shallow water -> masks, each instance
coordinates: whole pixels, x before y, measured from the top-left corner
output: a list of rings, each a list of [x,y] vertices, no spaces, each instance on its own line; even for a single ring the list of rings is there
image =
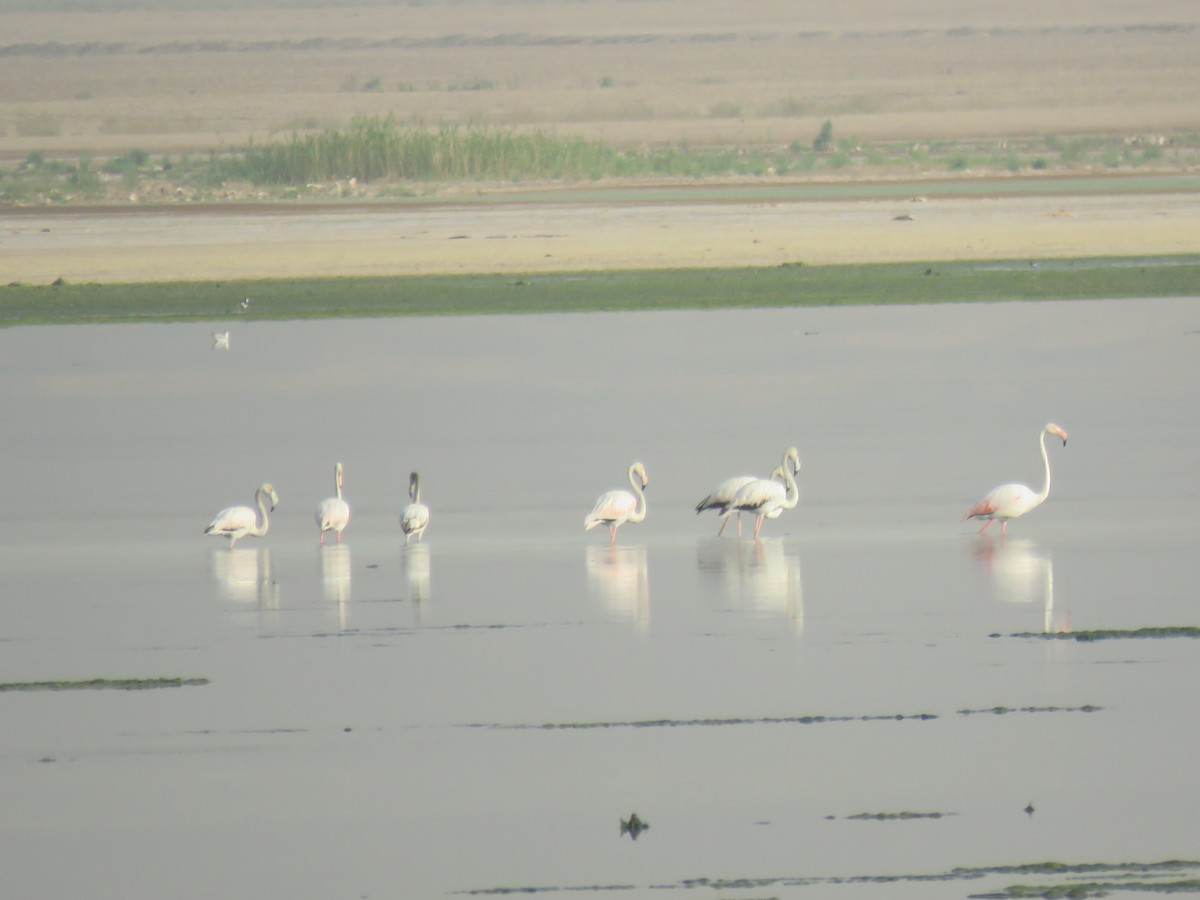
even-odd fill
[[[1195,858],[1198,643],[1184,638],[1082,642],[1010,634],[1197,625],[1192,524],[1200,433],[1200,306],[1189,300],[285,323],[27,328],[0,330],[0,442],[11,519],[1,553],[6,591],[0,610],[0,683],[185,676],[208,684],[165,689],[0,692],[3,895],[32,898],[162,896],[425,897],[502,888],[539,888],[552,895],[651,896],[723,878],[721,896],[806,896],[860,876],[921,876],[1047,860],[1107,863]],[[789,444],[801,449],[801,505],[742,541],[691,507],[728,475],[769,472]],[[1052,446],[1053,495],[1001,539],[958,517],[997,481],[1041,482],[1038,430],[1051,419],[1071,432],[1068,447]],[[617,548],[581,522],[598,493],[622,485],[635,457],[650,471],[647,522],[620,528]],[[266,537],[227,546],[200,533],[219,507],[245,502],[269,479],[282,497]],[[844,896],[958,897],[1036,877],[997,873],[945,881],[854,882]],[[342,460],[353,518],[341,545],[318,546],[312,515]],[[413,468],[434,515],[423,544],[405,547],[396,521]],[[940,819],[857,820],[856,813],[941,813]],[[618,826],[633,811],[652,826],[634,842]],[[230,327],[230,350],[211,350],[210,331]]]

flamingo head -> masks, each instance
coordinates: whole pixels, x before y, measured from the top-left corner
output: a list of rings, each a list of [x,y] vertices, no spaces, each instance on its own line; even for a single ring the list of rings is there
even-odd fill
[[[796,447],[790,447],[785,454],[785,462],[791,462],[791,470],[793,474],[797,474],[800,470],[801,466],[798,450]]]
[[[1046,425],[1045,432],[1061,439],[1063,446],[1066,445],[1068,435],[1062,428],[1055,424],[1051,423]]]
[[[641,486],[644,491],[648,486],[648,477],[644,465],[640,462],[635,462],[631,467],[630,471],[640,479]]]
[[[343,487],[343,464],[339,462],[335,464],[335,474],[336,484],[338,488]]]
[[[274,512],[280,502],[278,496],[272,485],[268,483],[263,483],[257,491],[255,495],[264,495],[269,497],[271,501],[270,511]]]

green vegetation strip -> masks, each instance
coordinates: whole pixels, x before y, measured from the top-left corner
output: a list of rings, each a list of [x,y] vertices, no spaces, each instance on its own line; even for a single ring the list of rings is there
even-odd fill
[[[1009,634],[1015,638],[1037,638],[1045,640],[1071,640],[1083,642],[1091,642],[1104,640],[1127,639],[1200,638],[1200,626],[1175,626],[1173,627],[1146,627],[1135,629],[1107,629],[1061,633],[1025,632]]]
[[[1088,713],[1098,711],[1103,708],[1091,704],[1078,707],[1057,707],[1053,706],[1041,707],[1030,707],[1012,708],[1004,706],[998,706],[990,708],[974,709],[961,709],[957,711],[959,715],[989,714],[998,715],[1003,715],[1011,713],[1078,712]]]
[[[87,680],[63,681],[16,682],[0,683],[0,692],[17,691],[57,691],[80,690],[121,690],[130,691],[205,685],[210,682],[207,678],[162,677],[145,679],[110,679],[100,678]]]
[[[995,892],[974,894],[970,897],[1003,900],[1026,897],[1065,898],[1103,897],[1107,892],[1128,891],[1174,893],[1200,893],[1200,879],[1189,877],[1165,880],[1167,876],[1188,875],[1200,866],[1200,861],[1167,860],[1153,863],[1105,863],[1067,864],[1052,862],[986,867],[957,867],[947,872],[926,874],[823,876],[700,877],[642,887],[635,885],[595,885],[496,887],[461,891],[462,894],[498,896],[518,894],[621,890],[672,891],[678,889],[708,888],[720,891],[837,885],[942,882],[977,880],[990,877],[1033,876],[1062,880],[1053,884],[1011,886]],[[1081,875],[1107,879],[1084,882],[1069,880]]]
[[[918,819],[938,819],[953,814],[938,812],[923,812],[902,811],[898,812],[876,813],[862,813],[846,816],[850,820],[877,821],[904,821]]]
[[[914,720],[923,721],[937,719],[936,714],[910,714],[843,716],[808,715],[802,716],[743,718],[675,719],[665,719],[595,722],[526,724],[474,723],[465,727],[507,730],[577,730],[623,728],[647,728],[704,727],[754,725],[799,724],[803,725],[842,722],[898,721]]]
[[[0,327],[24,324],[268,320],[421,316],[529,314],[580,312],[773,308],[1196,296],[1200,282],[1200,255],[1158,257],[1084,258],[1042,261],[1036,269],[1027,261],[929,262],[823,266],[789,264],[773,267],[590,272],[529,275],[477,275],[105,284],[8,285],[0,288]],[[237,305],[246,296],[253,301],[245,313]]]

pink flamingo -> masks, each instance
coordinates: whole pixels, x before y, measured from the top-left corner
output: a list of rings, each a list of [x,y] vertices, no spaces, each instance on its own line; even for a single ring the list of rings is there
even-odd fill
[[[410,473],[409,494],[411,502],[405,506],[401,513],[400,522],[402,530],[405,535],[407,545],[411,536],[415,534],[419,544],[430,520],[430,509],[420,500],[420,475],[415,471]]]
[[[340,544],[342,532],[349,522],[350,514],[350,508],[342,497],[343,485],[343,466],[340,462],[335,464],[335,480],[336,496],[328,498],[322,501],[317,508],[315,518],[320,531],[320,544],[324,544],[324,536],[326,531],[334,531],[336,535],[336,542]]]
[[[628,475],[633,491],[617,490],[608,491],[599,497],[585,520],[585,531],[602,524],[607,525],[610,531],[610,544],[615,547],[617,528],[626,522],[639,523],[645,519],[647,509],[645,496],[643,492],[648,486],[648,479],[644,465],[640,462],[635,462],[629,468]]]
[[[996,520],[1002,521],[1002,537],[1006,537],[1007,521],[1023,515],[1043,503],[1050,493],[1051,471],[1045,444],[1045,436],[1050,433],[1061,439],[1064,447],[1067,441],[1067,433],[1056,424],[1050,423],[1045,426],[1040,435],[1039,443],[1042,458],[1045,468],[1045,481],[1042,491],[1036,494],[1028,486],[1018,483],[1003,484],[993,489],[975,506],[964,515],[963,519],[982,518],[987,520],[978,533],[982,534]]]
[[[257,515],[254,509],[244,506],[229,507],[220,511],[204,531],[205,534],[228,537],[230,550],[241,537],[248,535],[261,537],[266,535],[269,527],[268,514],[264,498],[269,497],[271,502],[271,512],[278,506],[279,499],[272,485],[264,483],[255,491],[255,499],[258,510]],[[257,524],[261,515],[261,525]]]
[[[724,480],[708,495],[696,505],[695,510],[697,514],[710,509],[723,510],[733,499],[741,489],[752,482],[759,480],[754,476],[738,476]],[[800,466],[797,448],[793,447],[784,452],[783,463],[786,467],[790,461],[793,467],[793,473],[798,472]],[[722,516],[722,523],[717,535],[719,538],[728,523],[728,516]],[[741,516],[739,511],[737,515],[738,533],[741,537]]]
[[[783,464],[773,471],[770,479],[756,479],[742,487],[730,502],[722,509],[721,516],[726,517],[733,513],[749,512],[757,515],[753,538],[758,541],[764,520],[777,518],[786,510],[796,508],[799,498],[798,488],[794,479],[793,468],[799,470],[798,454],[793,447],[784,456]],[[783,478],[783,484],[778,483],[775,478]]]

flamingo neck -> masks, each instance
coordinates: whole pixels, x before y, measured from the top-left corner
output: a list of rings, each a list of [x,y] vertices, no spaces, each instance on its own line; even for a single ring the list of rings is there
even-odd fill
[[[783,509],[794,509],[798,504],[799,495],[797,485],[790,467],[786,462],[783,468],[784,477],[786,489],[785,498],[781,505]]]
[[[420,487],[419,478],[414,478],[410,486],[410,498],[414,504],[420,504]]]
[[[1044,485],[1042,490],[1038,496],[1038,502],[1040,503],[1046,500],[1049,495],[1051,482],[1051,470],[1045,443],[1046,431],[1043,429],[1040,439],[1040,450],[1044,465],[1045,473]]]
[[[639,523],[643,521],[646,515],[646,501],[644,493],[634,468],[631,467],[628,474],[630,483],[637,500],[637,504],[634,511],[629,517],[627,521],[634,523]]]
[[[261,525],[246,533],[256,536],[264,536],[268,528],[268,512],[262,490],[256,493],[256,501],[261,519]]]

